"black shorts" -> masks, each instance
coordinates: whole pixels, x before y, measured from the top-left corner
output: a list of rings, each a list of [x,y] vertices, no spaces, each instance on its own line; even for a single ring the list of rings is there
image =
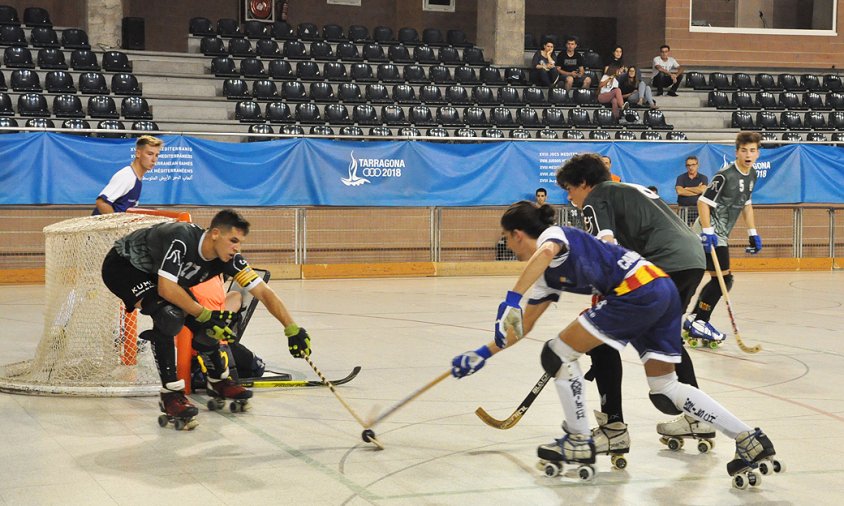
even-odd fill
[[[730,265],[729,248],[726,246],[717,246],[715,249],[721,271],[726,271],[730,269]],[[710,253],[706,253],[706,268],[707,272],[715,272],[715,268]]]
[[[689,304],[697,289],[704,275],[704,269],[689,269],[667,273],[672,280],[677,288],[680,297],[683,313],[685,313]]]
[[[157,294],[157,276],[140,270],[133,266],[129,260],[121,256],[112,248],[104,259],[102,267],[102,279],[111,292],[123,301],[126,312],[131,312],[136,308],[136,303],[149,294]]]

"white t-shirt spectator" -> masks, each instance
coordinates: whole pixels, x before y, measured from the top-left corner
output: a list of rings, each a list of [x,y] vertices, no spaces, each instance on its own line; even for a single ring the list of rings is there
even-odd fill
[[[602,76],[601,81],[602,82],[607,79],[610,79],[605,86],[600,88],[599,93],[607,93],[611,91],[615,88],[619,88],[619,82],[615,77],[609,78],[611,77],[606,74]]]
[[[667,72],[672,72],[681,66],[674,57],[670,56],[668,57],[667,61],[663,59],[659,56],[653,58],[653,71],[655,75],[658,72],[657,67],[658,65],[664,68]]]

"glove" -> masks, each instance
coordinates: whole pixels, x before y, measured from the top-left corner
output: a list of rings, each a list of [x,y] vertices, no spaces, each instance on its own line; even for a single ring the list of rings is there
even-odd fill
[[[218,341],[233,342],[236,338],[236,336],[229,326],[231,324],[236,321],[239,315],[237,313],[229,311],[212,311],[207,308],[203,308],[202,312],[195,319],[200,325],[201,331],[207,336]]]
[[[290,353],[294,358],[299,358],[311,355],[310,342],[310,338],[305,329],[300,327],[294,323],[293,323],[285,327],[284,332],[288,339],[288,345]]]
[[[755,229],[748,229],[749,241],[750,246],[746,250],[747,253],[754,254],[758,253],[762,248],[762,242],[761,238],[757,233]]]
[[[476,350],[463,353],[453,358],[452,363],[452,375],[458,379],[472,374],[478,371],[485,365],[486,359],[491,358],[491,352],[485,344]]]
[[[522,297],[518,292],[508,291],[504,302],[499,305],[497,315],[495,329],[495,341],[497,346],[502,349],[506,347],[507,343],[507,331],[512,328],[516,335],[517,339],[523,338],[523,313],[519,304]]]
[[[703,228],[701,235],[700,233],[701,242],[703,246],[706,253],[710,253],[712,247],[717,247],[718,239],[715,233],[714,227],[709,227],[707,228]]]

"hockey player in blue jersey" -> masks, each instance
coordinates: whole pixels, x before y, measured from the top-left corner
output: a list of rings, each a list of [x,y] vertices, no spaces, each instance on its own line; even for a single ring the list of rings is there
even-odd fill
[[[727,466],[730,475],[744,475],[763,461],[768,462],[775,453],[772,443],[761,430],[750,427],[701,390],[678,382],[674,367],[680,360],[682,343],[677,337],[682,311],[677,289],[667,274],[635,252],[601,241],[578,229],[553,225],[555,213],[551,206],[536,207],[532,202],[522,201],[510,206],[500,221],[508,246],[526,265],[516,284],[499,307],[495,327],[496,347],[503,348],[521,339],[551,303],[557,301],[562,292],[602,295],[604,299],[568,325],[559,335],[546,343],[540,357],[543,369],[554,378],[565,416],[563,437],[540,447],[537,455],[546,462],[578,464],[580,477],[589,478],[594,474],[595,448],[588,420],[583,376],[578,363],[579,357],[598,345],[607,344],[621,351],[629,342],[637,351],[644,365],[652,402],[663,413],[677,415],[684,413],[711,424],[736,442],[736,456]],[[460,379],[480,369],[492,353],[486,345],[453,358],[452,374]],[[520,302],[530,289],[527,306],[523,314]]]

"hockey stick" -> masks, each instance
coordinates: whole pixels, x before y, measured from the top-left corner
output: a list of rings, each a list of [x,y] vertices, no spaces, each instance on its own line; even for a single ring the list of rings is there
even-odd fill
[[[370,429],[371,425],[367,425],[363,420],[341,396],[337,392],[333,385],[315,365],[308,355],[301,357],[305,360],[317,375],[346,409],[365,430],[363,436],[364,441],[374,443],[379,449],[384,450],[383,445],[375,438],[374,434]]]
[[[402,407],[415,399],[445,379],[452,375],[451,368],[438,376],[433,380],[416,390],[406,397],[388,409],[380,415],[370,420],[368,426],[373,427],[378,423],[382,421]],[[502,350],[497,347],[494,341],[486,345],[491,352],[491,356]],[[512,334],[512,328],[508,333],[508,342],[513,343],[518,340]]]
[[[296,387],[305,387],[326,386],[322,381],[299,379],[292,379],[289,374],[280,374],[282,375],[257,377],[251,378],[239,378],[238,383],[244,387],[257,388]],[[347,383],[353,380],[361,370],[361,366],[355,366],[351,372],[345,377],[330,381],[331,385],[338,386]]]
[[[499,420],[494,418],[490,415],[481,407],[476,408],[475,414],[486,424],[494,428],[505,430],[510,429],[518,423],[524,414],[538,396],[550,379],[551,377],[548,373],[544,373],[518,407],[509,417],[503,420]]]
[[[727,289],[717,255],[714,247],[710,249],[710,253],[716,273],[717,278],[720,286],[737,344],[742,351],[748,353],[756,353],[762,350],[761,345],[756,345],[752,347],[745,344],[740,335],[732,308]]]

